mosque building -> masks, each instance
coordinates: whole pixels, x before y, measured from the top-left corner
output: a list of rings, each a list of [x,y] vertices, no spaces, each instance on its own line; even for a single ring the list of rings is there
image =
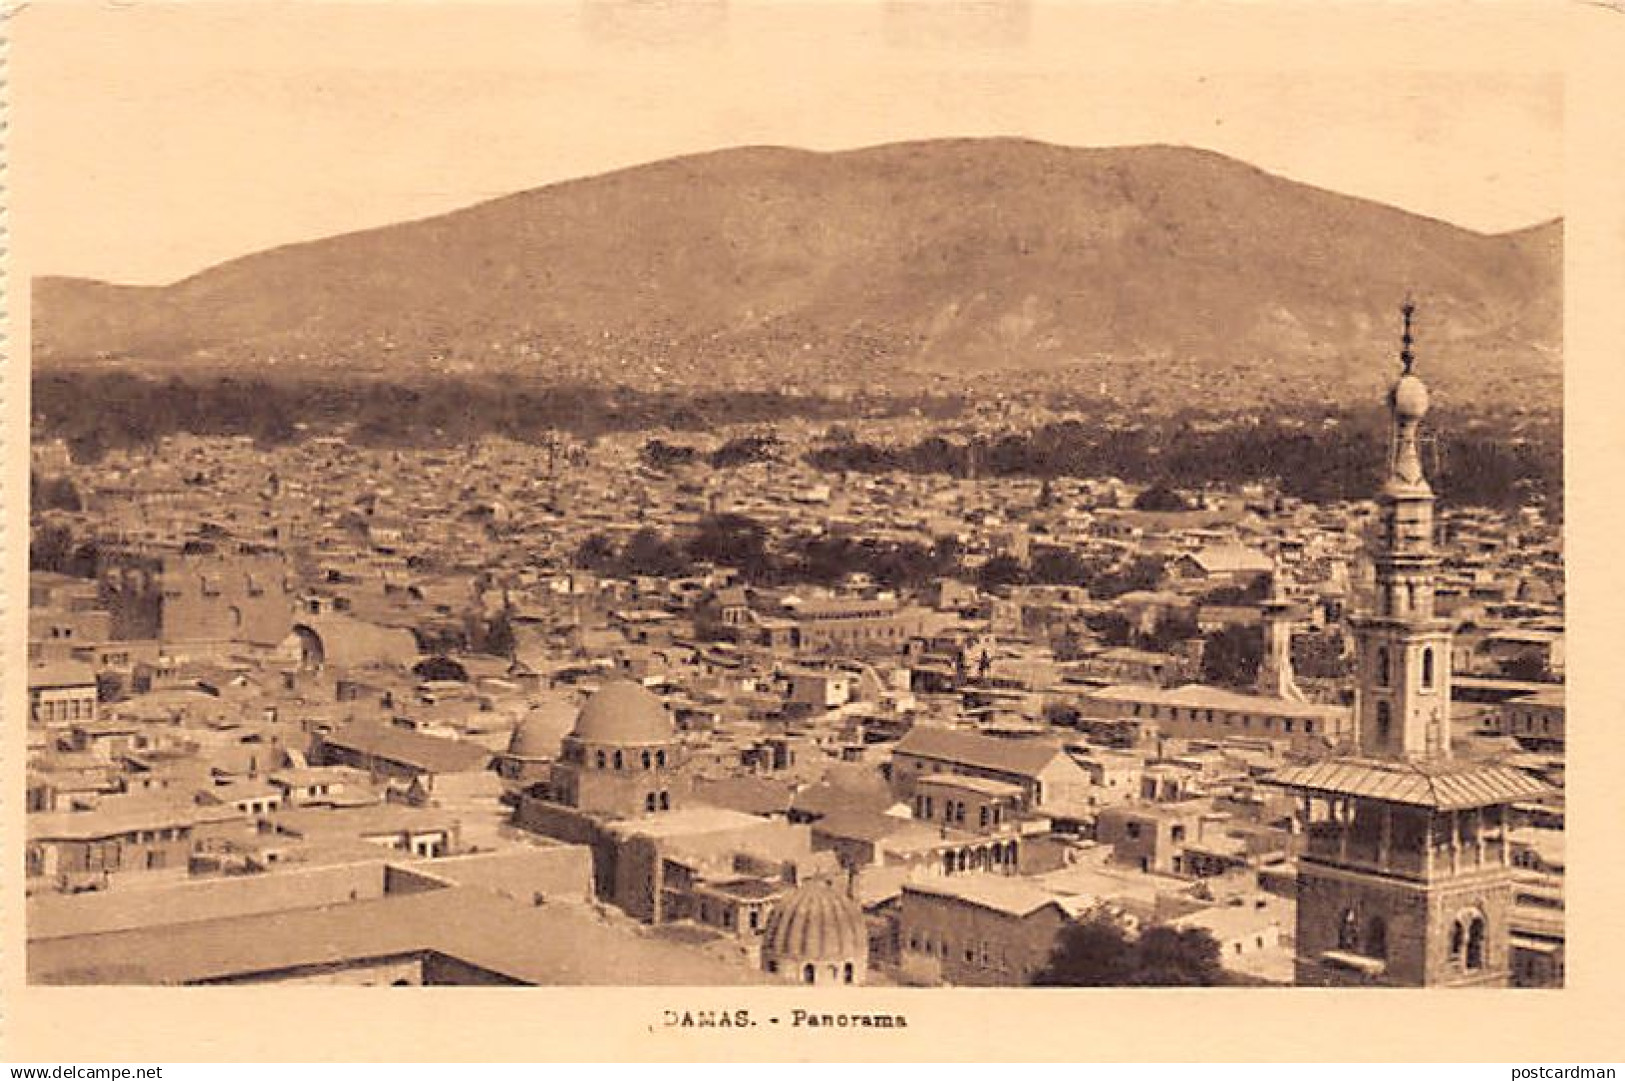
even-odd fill
[[[644,685],[619,678],[604,684],[587,699],[562,737],[560,708],[545,706],[523,719],[498,769],[535,770],[557,746],[545,780],[523,787],[513,821],[518,827],[545,837],[591,848],[595,894],[634,917],[654,924],[689,919],[740,939],[748,951],[765,928],[776,903],[812,882],[842,877],[835,853],[814,850],[810,827],[718,807],[690,805],[691,783],[676,725],[665,705]]]
[[[1271,781],[1300,795],[1307,843],[1298,863],[1296,982],[1301,985],[1506,986],[1509,978],[1513,880],[1509,852],[1511,805],[1540,796],[1546,786],[1520,769],[1454,757],[1450,730],[1451,624],[1435,612],[1434,495],[1421,466],[1420,427],[1430,405],[1426,385],[1412,372],[1412,303],[1404,306],[1403,371],[1388,396],[1391,426],[1386,480],[1379,494],[1381,534],[1374,557],[1376,584],[1374,608],[1355,620],[1358,673],[1352,753],[1282,770]]]

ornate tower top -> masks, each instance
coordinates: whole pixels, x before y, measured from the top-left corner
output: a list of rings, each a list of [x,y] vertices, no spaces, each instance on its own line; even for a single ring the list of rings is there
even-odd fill
[[[1408,297],[1402,307],[1403,325],[1401,355],[1402,373],[1391,389],[1388,400],[1393,421],[1392,440],[1386,493],[1391,496],[1417,498],[1432,496],[1423,472],[1420,449],[1419,427],[1429,408],[1430,396],[1425,383],[1413,373],[1415,358],[1413,351],[1413,321],[1416,305]]]

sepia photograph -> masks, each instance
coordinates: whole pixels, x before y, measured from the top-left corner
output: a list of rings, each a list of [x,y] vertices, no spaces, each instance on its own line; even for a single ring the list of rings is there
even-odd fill
[[[1320,27],[1332,58],[1203,46],[1224,6],[1070,5],[1031,0],[894,0],[848,4],[649,0],[518,3],[56,3],[9,12],[16,193],[7,401],[26,396],[5,436],[28,486],[8,502],[11,644],[7,788],[10,979],[42,989],[221,987],[220,1011],[365,986],[384,1004],[422,1000],[389,988],[642,989],[636,1029],[917,1029],[958,991],[1016,991],[1021,1010],[1202,988],[1236,1017],[1346,991],[1404,1017],[1437,991],[1476,990],[1468,1016],[1560,1015],[1567,976],[1567,587],[1565,273],[1576,84],[1560,53],[1496,29],[1483,52],[1425,50],[1451,35],[1421,4],[1277,11],[1282,33]]]

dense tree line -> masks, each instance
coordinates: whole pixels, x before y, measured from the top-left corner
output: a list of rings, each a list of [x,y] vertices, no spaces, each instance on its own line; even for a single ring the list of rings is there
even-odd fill
[[[268,447],[331,431],[371,445],[456,446],[491,434],[536,443],[561,430],[588,437],[611,432],[647,430],[709,431],[732,424],[767,424],[790,418],[831,421],[830,437],[806,455],[810,464],[827,471],[942,473],[957,476],[1113,476],[1155,486],[1156,501],[1172,508],[1178,490],[1259,480],[1278,482],[1285,494],[1318,502],[1367,496],[1375,489],[1386,450],[1386,417],[1375,409],[1327,417],[1279,415],[1254,423],[1197,423],[1195,417],[1151,418],[1137,428],[1109,427],[1074,419],[995,437],[935,434],[903,447],[861,442],[837,422],[860,416],[913,415],[944,421],[961,415],[966,401],[952,396],[821,398],[762,391],[671,393],[619,388],[549,386],[511,378],[426,378],[415,381],[341,380],[315,376],[279,379],[222,375],[152,378],[125,371],[75,370],[39,373],[32,384],[36,435],[63,437],[80,463],[94,461],[111,449],[146,447],[172,433],[247,436]],[[1561,514],[1562,450],[1560,425],[1552,421],[1517,439],[1473,432],[1461,417],[1439,416],[1432,423],[1427,465],[1443,502],[1511,509],[1537,496]],[[717,468],[767,459],[775,450],[771,437],[746,437],[721,448],[708,459]],[[654,465],[693,460],[684,448],[666,444],[645,454]]]
[[[35,434],[65,439],[78,462],[94,462],[109,450],[149,447],[166,435],[247,436],[266,446],[290,443],[307,435],[340,432],[371,446],[456,446],[488,435],[537,442],[560,430],[587,437],[613,432],[655,429],[707,431],[734,424],[766,424],[790,418],[838,420],[863,415],[916,414],[944,419],[960,414],[963,399],[941,396],[834,399],[761,391],[722,391],[700,394],[597,387],[545,385],[512,378],[436,377],[412,381],[346,380],[316,376],[274,378],[208,374],[154,378],[130,372],[78,369],[38,373],[32,383]]]
[[[661,576],[670,577],[695,573],[701,565],[724,566],[737,570],[745,581],[763,585],[806,583],[834,586],[852,574],[867,574],[880,585],[895,589],[922,589],[936,579],[960,572],[957,545],[946,539],[931,547],[905,542],[884,542],[869,538],[841,536],[791,537],[770,546],[767,528],[745,515],[723,514],[704,518],[692,535],[679,540],[645,527],[620,544],[601,532],[589,535],[578,547],[575,557],[576,566],[613,577]]]
[[[1187,507],[1177,490],[1260,481],[1276,483],[1285,495],[1315,502],[1368,498],[1379,484],[1387,450],[1386,417],[1370,412],[1339,416],[1333,424],[1308,425],[1294,418],[1216,426],[1175,422],[1149,423],[1137,428],[1102,428],[1070,420],[991,440],[952,441],[935,435],[908,446],[886,446],[852,440],[823,444],[807,454],[808,463],[822,470],[864,472],[904,471],[953,475],[1030,476],[1114,477],[1151,486],[1137,504],[1142,510],[1179,510]],[[1512,509],[1539,497],[1561,513],[1562,453],[1560,432],[1551,425],[1531,437],[1513,439],[1456,433],[1441,423],[1426,450],[1427,467],[1442,503]]]

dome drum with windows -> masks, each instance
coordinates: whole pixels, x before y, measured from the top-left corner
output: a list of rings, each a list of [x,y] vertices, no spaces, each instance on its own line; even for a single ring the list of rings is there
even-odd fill
[[[869,944],[866,920],[859,904],[830,884],[814,883],[802,886],[779,901],[768,918],[762,944],[763,968],[784,981],[811,985],[864,983],[867,975]]]
[[[559,765],[554,771],[555,796],[559,801],[578,808],[627,816],[673,809],[672,771],[680,765],[680,745],[672,717],[658,698],[641,684],[615,679],[594,692],[576,717],[574,728],[563,739]]]

